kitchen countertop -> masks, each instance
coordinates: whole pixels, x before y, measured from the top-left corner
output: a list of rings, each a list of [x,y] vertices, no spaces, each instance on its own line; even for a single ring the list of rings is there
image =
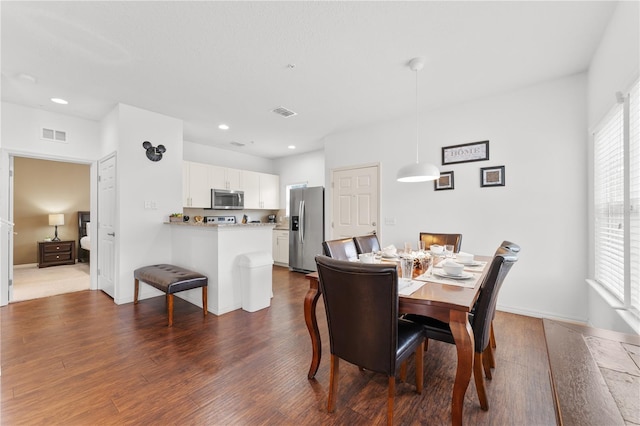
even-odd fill
[[[274,229],[274,230],[278,230],[289,231],[289,228],[287,227],[276,226]]]
[[[183,222],[163,222],[166,224],[177,226],[205,227],[266,227],[272,227],[275,225],[272,223],[251,223],[241,224],[243,223],[217,224],[212,223],[210,224],[203,223]]]

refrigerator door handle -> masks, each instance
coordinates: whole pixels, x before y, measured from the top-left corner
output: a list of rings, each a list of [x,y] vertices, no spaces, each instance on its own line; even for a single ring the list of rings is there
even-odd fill
[[[300,242],[304,244],[304,238],[305,218],[305,202],[303,199],[300,203],[300,232],[299,230],[300,238]]]

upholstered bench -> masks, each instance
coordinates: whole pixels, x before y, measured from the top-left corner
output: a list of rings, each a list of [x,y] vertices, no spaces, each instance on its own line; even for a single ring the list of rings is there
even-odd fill
[[[135,286],[134,293],[134,304],[138,304],[139,285],[139,281],[146,283],[166,293],[167,297],[168,325],[170,328],[173,323],[173,304],[174,306],[173,294],[182,291],[202,287],[203,315],[207,316],[207,292],[208,278],[202,274],[169,264],[159,264],[139,268],[134,271]]]

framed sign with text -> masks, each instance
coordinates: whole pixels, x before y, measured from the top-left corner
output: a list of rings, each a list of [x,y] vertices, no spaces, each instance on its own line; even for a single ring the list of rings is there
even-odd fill
[[[442,165],[446,165],[450,164],[489,160],[489,140],[485,141],[475,142],[451,146],[445,147],[442,148]]]

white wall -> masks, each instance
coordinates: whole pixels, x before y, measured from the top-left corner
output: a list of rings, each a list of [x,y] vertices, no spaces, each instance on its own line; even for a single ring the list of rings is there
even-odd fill
[[[10,192],[9,165],[11,156],[19,156],[87,164],[91,164],[91,182],[92,188],[96,183],[96,175],[95,161],[100,155],[100,126],[98,122],[87,120],[4,102],[2,102],[1,118],[0,157],[0,217],[5,218],[10,217]],[[10,232],[3,232],[8,228],[2,227],[0,242],[3,248],[0,252],[0,305],[6,305],[8,301],[8,282],[10,267],[6,248],[12,246],[9,240]],[[42,127],[65,131],[67,135],[67,143],[51,142],[40,138]],[[92,288],[96,287],[95,272],[92,263]],[[95,211],[95,199],[91,199],[91,210]]]
[[[616,100],[615,93],[619,91],[624,92],[640,76],[640,2],[619,2],[597,50],[592,59],[588,74],[588,128],[593,130],[615,104]],[[590,287],[587,316],[589,324],[595,327],[611,329],[627,333],[635,331],[630,327],[631,319],[624,311],[613,309],[607,298],[603,296],[603,290],[597,291]],[[588,194],[588,226],[585,231],[589,236],[589,260],[588,277],[594,277],[593,208],[593,140],[589,134],[588,155]]]
[[[455,190],[434,192],[433,182],[410,184],[398,183],[395,178],[398,168],[415,160],[415,121],[412,117],[326,138],[325,147],[326,169],[326,187],[330,188],[331,169],[366,163],[380,162],[380,203],[381,243],[401,246],[404,241],[416,241],[420,231],[463,233],[462,249],[477,254],[492,254],[503,239],[511,240],[523,246],[520,260],[512,270],[499,298],[500,309],[532,315],[584,321],[586,317],[586,290],[584,281],[587,267],[586,230],[586,75],[576,75],[478,101],[420,115],[420,159],[432,161],[444,171],[454,170]],[[483,140],[490,140],[490,161],[440,166],[441,147]],[[506,165],[505,187],[480,188],[480,167]],[[396,226],[385,225],[385,218],[396,218]],[[331,212],[331,195],[327,193],[326,211]]]
[[[221,149],[200,144],[184,141],[183,150],[183,156],[184,160],[226,167],[245,170],[274,174],[273,165],[273,160],[228,150]]]
[[[280,209],[286,209],[286,186],[292,184],[307,182],[307,186],[325,186],[325,162],[323,149],[311,152],[277,159],[274,160],[274,173],[280,175]]]
[[[118,214],[116,235],[118,263],[115,302],[119,304],[133,301],[133,272],[136,268],[150,264],[171,263],[171,235],[169,226],[163,224],[171,212],[182,211],[182,164],[183,146],[182,137],[183,129],[181,120],[123,104],[116,106],[117,121],[113,119],[113,112],[105,119],[103,134],[117,134],[117,162]],[[161,161],[155,162],[149,161],[141,144],[145,141],[149,141],[155,146],[162,144],[167,148]],[[153,201],[157,209],[145,209],[145,201]]]

